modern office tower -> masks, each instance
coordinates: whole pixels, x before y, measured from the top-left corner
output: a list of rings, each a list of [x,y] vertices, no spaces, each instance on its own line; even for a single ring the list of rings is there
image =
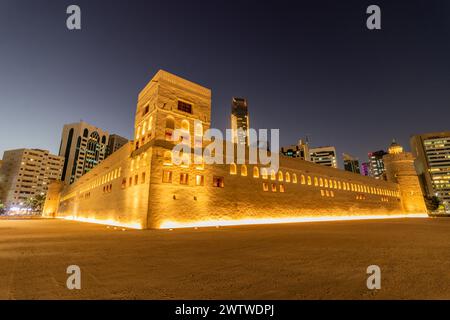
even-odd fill
[[[15,208],[20,208],[27,199],[38,195],[42,195],[46,194],[50,182],[61,179],[62,170],[64,162],[64,158],[60,156],[50,154],[48,150],[32,149],[19,149],[13,150],[5,151],[3,157],[3,164],[0,170],[0,181],[3,191],[2,201],[8,209]]]
[[[314,162],[314,163],[326,166],[337,168],[336,150],[335,147],[331,146],[326,146],[324,147],[311,148],[310,151],[310,161]]]
[[[248,103],[245,98],[238,98],[234,97],[232,100],[231,125],[232,133],[232,142],[235,143],[247,145],[249,144],[249,131],[250,127],[249,124]]]
[[[384,150],[381,150],[377,151],[368,153],[369,163],[369,172],[370,176],[376,179],[381,179],[386,180],[385,173],[385,168],[383,160],[383,156],[387,154]]]
[[[355,173],[360,174],[359,160],[356,158],[348,154],[344,153],[343,152],[344,170]]]
[[[64,125],[62,135],[59,155],[64,157],[65,159],[61,180],[68,184],[72,183],[105,159],[107,153],[109,133],[85,122],[81,121],[82,122]]]
[[[111,134],[109,137],[107,152],[107,156],[111,155],[113,153],[119,149],[123,146],[128,143],[128,139],[125,138],[116,134]]]
[[[365,176],[369,176],[370,174],[370,163],[368,162],[363,162],[361,165],[361,175]]]
[[[442,203],[446,209],[446,211],[450,211],[450,131],[445,132],[438,132],[415,135],[410,138],[411,149],[416,159],[415,163],[417,172],[421,178],[422,185],[427,196],[436,196],[441,199]]]
[[[281,148],[281,153],[285,156],[293,157],[295,158],[299,158],[303,160],[310,161],[309,146],[307,142],[305,142],[301,139],[300,138],[297,145],[292,145],[284,147]]]

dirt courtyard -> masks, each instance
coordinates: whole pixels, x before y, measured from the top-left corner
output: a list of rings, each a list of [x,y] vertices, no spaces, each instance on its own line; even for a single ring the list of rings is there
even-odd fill
[[[0,299],[450,299],[450,218],[328,222],[194,229],[136,231],[77,222],[39,219],[25,220],[0,220]],[[366,286],[366,270],[369,265],[378,265],[381,269],[381,290],[368,290]],[[82,290],[67,290],[66,285],[68,265],[78,265],[81,269]]]

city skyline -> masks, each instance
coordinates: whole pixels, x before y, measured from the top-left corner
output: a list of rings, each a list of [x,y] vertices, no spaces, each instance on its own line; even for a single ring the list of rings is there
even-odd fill
[[[83,28],[79,33],[65,29],[65,10],[67,2],[49,3],[47,11],[41,15],[32,15],[32,8],[39,5],[31,2],[14,3],[6,1],[9,16],[1,18],[3,36],[0,84],[0,104],[5,111],[2,117],[1,136],[15,131],[14,139],[1,139],[0,151],[27,147],[47,149],[57,154],[62,126],[82,119],[128,138],[132,137],[133,120],[130,116],[137,93],[154,72],[161,67],[201,84],[208,84],[213,91],[212,103],[215,107],[212,116],[212,127],[223,129],[228,127],[230,97],[245,96],[251,105],[252,128],[281,128],[281,145],[289,145],[308,135],[313,146],[334,145],[339,153],[347,152],[365,160],[368,152],[386,148],[393,137],[409,150],[409,137],[414,134],[447,130],[445,121],[449,113],[447,103],[450,97],[446,90],[449,80],[446,75],[449,65],[445,58],[450,46],[441,40],[449,30],[441,13],[448,4],[436,3],[427,6],[428,24],[424,27],[413,18],[421,13],[420,6],[409,7],[399,4],[379,3],[383,11],[383,31],[372,33],[365,28],[365,3],[334,4],[330,2],[323,6],[298,4],[298,11],[291,13],[277,7],[268,18],[267,4],[248,3],[238,8],[252,19],[245,21],[234,18],[226,24],[235,8],[232,4],[208,5],[198,1],[175,9],[161,3],[150,5],[138,2],[124,9],[123,4],[108,4],[108,14],[103,14],[99,5],[79,1],[83,16]],[[163,39],[140,17],[155,6],[162,12],[153,23],[168,31]],[[170,25],[166,20],[174,11],[179,18],[187,14],[193,18]],[[423,117],[423,112],[431,107],[439,117]],[[148,38],[149,42],[133,45],[138,37]],[[185,56],[177,54],[178,46],[190,52]],[[186,27],[182,37],[178,36],[181,26]],[[204,17],[197,10],[202,5]],[[288,37],[296,34],[296,42]],[[23,14],[26,19],[14,19]],[[170,39],[175,39],[176,45],[170,44]],[[49,46],[41,46],[43,40]],[[21,95],[23,89],[29,95]]]

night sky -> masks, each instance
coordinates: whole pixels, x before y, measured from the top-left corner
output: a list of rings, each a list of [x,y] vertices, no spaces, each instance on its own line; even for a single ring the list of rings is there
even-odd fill
[[[281,145],[296,143],[298,139],[308,135],[313,146],[334,145],[340,155],[344,152],[359,156],[364,162],[367,152],[385,148],[394,137],[407,147],[410,134],[432,131],[449,130],[450,108],[450,1],[261,1],[192,1],[132,1],[91,0],[87,1],[0,0],[0,156],[4,150],[26,147],[40,148],[58,152],[61,131],[64,124],[82,120],[131,139],[138,93],[159,69],[164,69],[212,89],[212,126],[221,129],[228,128],[232,96],[247,97],[249,101],[250,123],[253,128],[281,128]],[[82,31],[69,31],[66,27],[66,7],[71,4],[80,5],[82,12]],[[382,30],[371,31],[366,28],[366,7],[377,3],[382,9]]]

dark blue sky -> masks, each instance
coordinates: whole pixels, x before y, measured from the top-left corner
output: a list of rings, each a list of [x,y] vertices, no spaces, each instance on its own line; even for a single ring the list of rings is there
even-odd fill
[[[255,128],[281,128],[281,145],[293,143],[308,134],[313,145],[335,145],[339,154],[344,152],[356,155],[365,160],[367,152],[387,147],[393,137],[407,146],[410,134],[449,129],[450,105],[450,1],[443,1],[214,1],[132,1],[0,0],[0,154],[7,149],[26,147],[45,148],[57,153],[63,124],[83,120],[115,133],[131,138],[137,94],[159,68],[167,70],[212,89],[212,126],[222,129],[228,127],[231,96],[243,96],[249,99],[251,126]],[[367,5],[377,3],[382,9],[382,31],[368,31],[365,26]],[[69,4],[78,4],[82,10],[82,30],[74,32],[66,29],[66,9]]]

